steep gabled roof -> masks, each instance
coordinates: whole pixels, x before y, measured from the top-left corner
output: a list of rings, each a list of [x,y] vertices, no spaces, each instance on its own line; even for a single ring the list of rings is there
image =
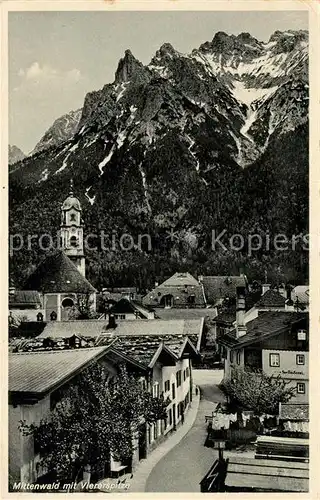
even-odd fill
[[[308,313],[268,311],[260,313],[259,316],[246,324],[247,330],[246,334],[236,339],[236,329],[233,330],[225,334],[220,338],[218,339],[218,343],[230,348],[235,349],[253,344],[264,340],[285,331],[289,331],[292,325],[304,319],[308,319]]]
[[[236,287],[247,287],[247,279],[243,276],[203,276],[202,281],[206,298],[208,303],[214,304],[219,300],[227,297],[232,298],[236,298]]]
[[[184,273],[179,273],[177,272],[172,276],[168,279],[159,285],[159,287],[169,287],[186,286],[184,285],[193,286],[200,286],[198,281],[189,273],[188,272]]]
[[[97,291],[79,271],[72,261],[67,257],[63,251],[58,251],[57,253],[47,256],[34,272],[29,277],[24,288],[27,290],[36,290],[45,293],[59,293],[63,292],[68,293],[91,293]]]
[[[259,300],[255,305],[255,307],[259,308],[276,307],[284,308],[285,306],[286,299],[276,290],[272,290],[270,289],[263,294]]]

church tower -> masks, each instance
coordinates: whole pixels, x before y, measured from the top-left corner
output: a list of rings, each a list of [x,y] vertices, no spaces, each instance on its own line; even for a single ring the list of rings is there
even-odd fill
[[[62,206],[60,235],[61,239],[61,247],[65,253],[76,266],[82,275],[85,276],[85,260],[84,253],[83,230],[83,223],[81,215],[82,209],[79,200],[74,196],[73,189],[73,181],[71,180],[70,192],[69,195],[64,202]]]

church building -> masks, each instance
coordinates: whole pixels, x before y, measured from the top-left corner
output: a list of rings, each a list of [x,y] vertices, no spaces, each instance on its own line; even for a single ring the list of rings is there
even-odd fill
[[[62,205],[61,210],[60,244],[62,248],[53,254],[47,256],[34,272],[29,277],[25,286],[25,290],[35,290],[40,293],[42,305],[43,321],[49,321],[75,319],[75,314],[84,318],[86,310],[96,311],[96,290],[85,277],[85,260],[84,251],[82,211],[80,201],[74,196],[72,182],[70,192]]]

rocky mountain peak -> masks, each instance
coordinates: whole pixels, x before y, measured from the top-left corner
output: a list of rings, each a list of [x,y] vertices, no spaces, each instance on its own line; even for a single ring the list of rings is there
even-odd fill
[[[158,57],[162,57],[167,55],[172,56],[176,55],[176,51],[173,46],[169,43],[164,43],[156,53],[156,58]]]
[[[145,76],[147,71],[147,70],[140,61],[135,58],[132,53],[128,48],[125,52],[124,57],[120,59],[115,75],[115,83],[126,83],[134,78],[135,80],[139,79],[146,80]]]
[[[304,30],[300,30],[296,31],[290,30],[282,32],[277,30],[271,36],[269,40],[269,44],[274,44],[273,53],[287,53],[292,51],[299,43],[304,41],[307,42],[308,40],[308,32]]]
[[[26,155],[22,152],[20,148],[19,148],[15,145],[9,145],[8,148],[8,153],[9,165],[11,165],[24,159]]]

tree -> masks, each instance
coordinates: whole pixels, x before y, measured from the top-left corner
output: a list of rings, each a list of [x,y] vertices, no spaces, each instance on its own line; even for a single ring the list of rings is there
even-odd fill
[[[289,401],[295,393],[295,387],[287,387],[290,383],[282,378],[280,375],[276,376],[270,376],[259,370],[236,368],[232,370],[231,379],[223,382],[223,387],[232,402],[240,406],[245,409],[254,411],[256,415],[262,415],[263,413],[274,414],[278,414],[278,408],[280,402],[284,403]]]
[[[151,423],[166,417],[166,404],[162,398],[154,398],[146,390],[142,388],[137,377],[128,373],[125,366],[121,367],[119,376],[112,380],[108,380],[108,374],[100,364],[95,364],[78,376],[76,382],[69,385],[48,417],[40,421],[39,425],[27,425],[22,421],[20,429],[24,435],[32,434],[41,456],[40,464],[59,481],[76,481],[84,467],[88,465],[93,467],[108,461],[111,453],[116,460],[130,460],[134,451],[134,438],[143,419],[147,422]]]
[[[94,319],[97,315],[93,309],[93,300],[90,293],[77,293],[75,297],[75,302],[74,307],[70,308],[69,319],[76,319],[80,320],[87,319]]]

